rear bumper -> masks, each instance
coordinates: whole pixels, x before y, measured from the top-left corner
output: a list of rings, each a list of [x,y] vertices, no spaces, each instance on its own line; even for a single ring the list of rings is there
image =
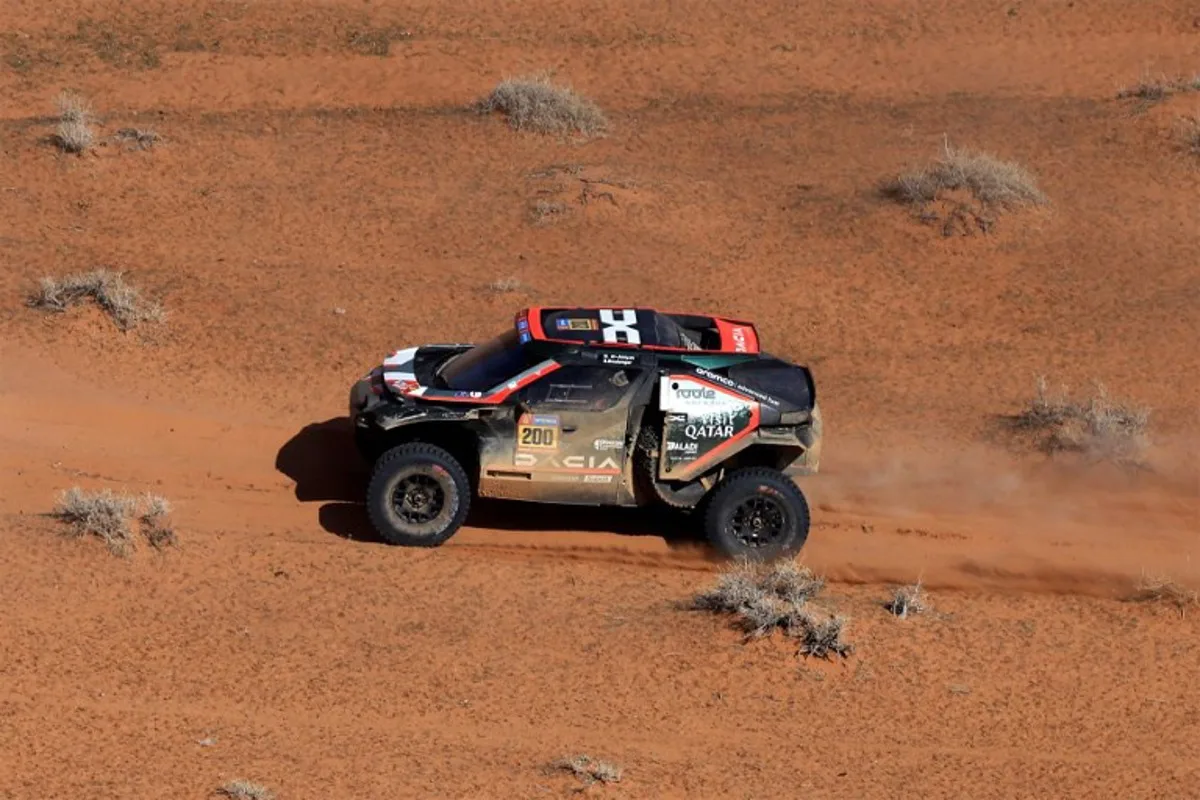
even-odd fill
[[[805,452],[783,471],[790,476],[797,476],[814,475],[819,471],[823,441],[823,422],[820,407],[815,403],[811,413],[811,421],[800,437],[805,444]]]

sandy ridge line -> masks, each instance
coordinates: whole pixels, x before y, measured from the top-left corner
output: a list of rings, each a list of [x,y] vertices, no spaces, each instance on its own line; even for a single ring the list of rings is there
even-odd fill
[[[912,47],[889,45],[843,50],[835,66],[824,59],[780,53],[768,68],[749,68],[736,61],[715,66],[701,77],[678,69],[660,71],[651,83],[640,69],[642,50],[637,44],[616,51],[630,54],[628,67],[615,59],[604,84],[581,87],[612,112],[626,113],[661,98],[693,97],[699,85],[707,86],[707,95],[732,101],[746,95],[748,87],[762,97],[790,94],[801,84],[806,94],[846,94],[883,101],[921,101],[950,94],[986,95],[996,98],[1114,98],[1117,91],[1143,70],[1148,37],[1131,33],[1091,37],[1089,47],[1063,52],[1054,38],[1044,41],[978,42],[951,60],[936,52],[914,60]],[[318,106],[357,96],[396,97],[398,86],[416,105],[443,106],[452,94],[454,104],[469,103],[529,55],[525,43],[436,41],[407,44],[404,51],[384,59],[338,54],[303,56],[239,56],[166,54],[162,66],[151,71],[95,70],[106,82],[104,107],[197,110],[204,108],[263,109],[263,97],[274,96],[273,107]],[[27,88],[27,82],[0,75],[0,91],[11,98],[4,113],[20,117],[35,115],[50,99]],[[995,64],[1041,60],[1042,53],[1053,54],[1061,84],[1047,85],[1044,74],[996,73]],[[1153,49],[1164,59],[1193,52],[1192,36],[1153,37]],[[567,63],[566,72],[578,55],[574,45],[548,49]],[[459,76],[448,91],[445,75]],[[755,40],[756,46],[768,53],[770,45]],[[58,75],[66,70],[45,70],[45,75]],[[1088,55],[1103,51],[1103,61]]]

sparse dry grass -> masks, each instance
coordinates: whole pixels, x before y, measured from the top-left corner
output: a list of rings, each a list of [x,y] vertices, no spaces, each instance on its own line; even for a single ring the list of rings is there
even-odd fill
[[[68,153],[81,154],[89,150],[94,146],[96,138],[92,126],[93,116],[90,106],[83,98],[68,92],[62,92],[56,100],[59,112],[59,121],[54,139],[59,148]]]
[[[693,609],[733,615],[739,628],[751,639],[768,636],[776,630],[800,640],[801,655],[827,658],[833,655],[848,656],[854,647],[840,639],[847,620],[842,617],[821,616],[808,603],[824,589],[825,581],[807,568],[790,561],[770,564],[739,563],[720,575],[715,586],[696,595],[690,604]]]
[[[495,293],[507,293],[514,292],[522,288],[522,284],[519,279],[512,277],[507,278],[498,279],[488,284],[488,289]]]
[[[162,141],[162,137],[152,129],[122,128],[115,133],[114,135],[117,140],[127,142],[138,149],[149,149],[155,145]]]
[[[585,787],[597,782],[606,784],[620,782],[623,772],[620,767],[601,760],[594,759],[584,753],[573,757],[560,759],[550,765],[554,769],[570,772],[576,777],[583,781]]]
[[[910,586],[897,587],[891,601],[885,605],[886,609],[895,616],[903,619],[909,616],[923,613],[927,610],[928,605],[923,593],[920,581]]]
[[[1065,393],[1050,395],[1045,378],[1039,377],[1035,396],[1013,420],[1017,428],[1041,437],[1041,447],[1048,452],[1065,451],[1079,453],[1088,457],[1122,463],[1140,463],[1141,456],[1147,445],[1146,434],[1150,410],[1112,401],[1103,385],[1097,385],[1095,394],[1083,401],[1071,400]]]
[[[1177,94],[1200,91],[1200,74],[1189,77],[1168,78],[1165,74],[1153,77],[1147,73],[1135,84],[1125,87],[1118,91],[1117,97],[1121,99],[1137,99],[1150,103],[1158,102]]]
[[[45,277],[41,279],[39,290],[30,297],[29,304],[34,307],[60,313],[90,297],[114,320],[120,329],[127,330],[146,322],[158,322],[166,318],[163,310],[157,303],[143,299],[138,289],[127,283],[121,273],[102,268],[83,273],[79,273],[60,278]]]
[[[383,28],[369,28],[351,31],[347,36],[347,46],[353,51],[366,55],[385,57],[389,55],[392,42],[412,39],[412,32],[393,26]]]
[[[1194,114],[1192,115],[1183,117],[1180,121],[1182,132],[1183,143],[1187,150],[1194,155],[1200,155],[1200,114]]]
[[[566,203],[559,201],[553,201],[541,199],[536,201],[532,206],[531,211],[531,216],[534,223],[539,225],[548,224],[567,215],[569,211],[569,207]]]
[[[922,207],[941,198],[948,192],[966,191],[987,210],[1011,209],[1023,206],[1042,205],[1048,202],[1046,195],[1038,188],[1036,180],[1025,168],[1014,162],[1002,160],[989,154],[954,148],[946,143],[941,157],[922,169],[904,174],[884,185],[886,193],[901,202],[913,206]]]
[[[61,494],[51,515],[69,525],[70,536],[79,537],[91,535],[101,538],[114,555],[128,557],[137,547],[130,519],[136,515],[141,524],[141,530],[148,543],[157,549],[177,543],[177,537],[168,519],[172,507],[165,498],[148,493],[139,498],[105,489],[89,492],[77,487],[72,487]]]
[[[275,796],[270,789],[262,785],[243,779],[238,779],[225,784],[216,791],[223,796],[235,800],[274,800]]]
[[[1185,615],[1188,608],[1200,606],[1200,592],[1186,588],[1167,576],[1144,574],[1136,584],[1134,593],[1129,599],[1135,602],[1167,603],[1175,606],[1180,612],[1181,616]]]
[[[602,134],[610,128],[607,118],[598,106],[576,93],[568,86],[556,85],[545,74],[504,79],[491,93],[476,104],[476,111],[487,114],[499,111],[507,116],[511,127],[516,130],[553,134],[577,133],[589,137]]]

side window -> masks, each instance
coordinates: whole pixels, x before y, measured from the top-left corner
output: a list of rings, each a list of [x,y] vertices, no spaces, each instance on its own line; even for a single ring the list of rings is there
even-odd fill
[[[639,371],[628,367],[580,365],[562,367],[528,386],[518,394],[518,400],[535,409],[547,409],[593,411],[604,411],[616,406],[629,391]]]

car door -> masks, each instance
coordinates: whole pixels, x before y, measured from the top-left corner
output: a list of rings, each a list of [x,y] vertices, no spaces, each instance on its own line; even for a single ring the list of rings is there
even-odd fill
[[[646,379],[646,373],[638,367],[595,364],[566,365],[523,388],[513,396],[514,435],[511,441],[511,464],[499,469],[491,465],[485,475],[487,494],[558,503],[607,504],[616,502],[621,484],[627,449],[629,405],[637,389]]]

